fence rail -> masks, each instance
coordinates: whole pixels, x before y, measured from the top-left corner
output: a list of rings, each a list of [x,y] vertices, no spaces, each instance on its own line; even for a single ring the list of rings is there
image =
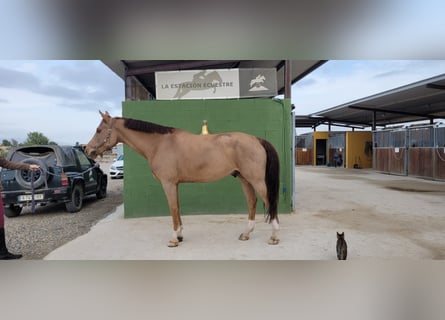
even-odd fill
[[[374,169],[378,171],[395,174],[416,176],[429,178],[437,180],[445,180],[445,127],[441,126],[427,125],[429,126],[399,128],[390,130],[373,131],[374,161]]]

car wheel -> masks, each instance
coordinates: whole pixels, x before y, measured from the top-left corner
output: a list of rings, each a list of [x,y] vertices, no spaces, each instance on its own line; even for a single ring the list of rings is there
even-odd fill
[[[33,182],[34,188],[38,188],[46,182],[47,178],[47,167],[45,163],[39,159],[33,158],[27,158],[29,159],[22,160],[21,163],[32,164],[36,164],[40,166],[41,170],[34,171],[34,177]],[[32,180],[32,170],[16,170],[15,175],[16,180],[18,184],[22,187],[26,189],[33,189],[31,184]]]
[[[12,204],[7,207],[5,207],[4,214],[6,216],[10,218],[19,216],[22,210],[22,207],[17,205]]]
[[[100,179],[99,189],[96,194],[97,199],[102,199],[106,197],[107,193],[107,177],[106,175],[102,175]]]
[[[82,207],[83,203],[83,194],[84,194],[82,185],[78,183],[74,185],[74,186],[71,193],[70,201],[69,201],[65,203],[66,209],[68,212],[73,213],[80,211]]]

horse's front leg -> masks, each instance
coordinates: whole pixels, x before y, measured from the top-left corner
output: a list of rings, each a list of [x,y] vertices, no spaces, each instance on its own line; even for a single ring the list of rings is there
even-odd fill
[[[162,185],[167,198],[168,203],[173,223],[173,234],[171,239],[168,244],[169,247],[177,247],[183,239],[182,230],[183,228],[179,210],[178,189],[178,183],[162,182]]]

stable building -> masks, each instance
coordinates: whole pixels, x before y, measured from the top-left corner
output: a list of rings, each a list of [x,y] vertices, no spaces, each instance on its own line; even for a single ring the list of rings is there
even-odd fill
[[[317,166],[321,165],[328,166],[338,166],[346,168],[372,168],[372,131],[317,131],[300,135],[296,137],[296,142],[295,153],[297,165],[312,165]]]
[[[315,132],[297,136],[296,162],[300,164],[325,165],[332,161],[332,150],[341,148],[344,152],[345,164],[348,168],[352,165],[358,164],[361,168],[360,162],[364,160],[368,161],[370,151],[372,155],[372,168],[383,173],[406,175],[438,180],[445,180],[445,130],[444,126],[445,112],[445,74],[434,77],[347,103],[306,116],[295,116],[295,127],[311,127]],[[353,130],[370,128],[370,131],[351,131],[340,133],[329,130],[325,132],[317,132],[316,127],[321,125],[349,127]],[[361,137],[348,144],[347,135]],[[342,135],[345,135],[344,145]]]
[[[280,189],[278,212],[287,213],[292,211],[294,199],[294,161],[293,157],[294,135],[293,123],[291,111],[291,85],[325,62],[317,60],[224,60],[220,61],[210,60],[199,61],[169,60],[122,60],[118,61],[102,61],[125,81],[125,100],[122,105],[122,115],[127,118],[135,118],[185,130],[197,134],[201,134],[203,122],[206,122],[208,133],[220,133],[234,131],[241,131],[267,140],[273,144],[277,151],[280,159]],[[152,175],[147,160],[125,145],[124,212],[125,217],[135,217],[169,215],[168,204],[160,183]],[[239,180],[229,176],[219,181],[210,183],[184,183],[179,185],[179,200],[182,214],[214,214],[243,213],[247,212],[247,205]],[[264,212],[262,201],[258,201],[257,212]],[[280,94],[284,94],[284,99],[273,99]],[[207,155],[203,151],[202,158]]]

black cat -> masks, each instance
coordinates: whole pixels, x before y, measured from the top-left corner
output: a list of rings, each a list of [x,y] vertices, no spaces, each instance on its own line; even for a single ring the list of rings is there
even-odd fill
[[[337,232],[337,243],[336,247],[337,255],[338,260],[346,260],[347,256],[347,244],[344,237],[344,232],[342,233],[341,234]]]

